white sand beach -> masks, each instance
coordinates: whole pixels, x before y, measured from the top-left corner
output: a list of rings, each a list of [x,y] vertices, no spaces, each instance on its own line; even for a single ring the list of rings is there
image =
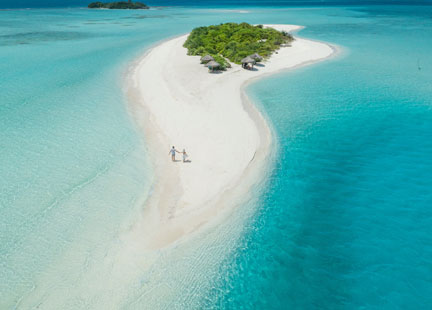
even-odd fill
[[[271,151],[271,131],[265,120],[255,106],[249,102],[243,92],[243,86],[250,81],[268,74],[321,60],[333,54],[334,49],[326,44],[296,37],[291,47],[283,47],[261,66],[257,66],[255,71],[245,70],[234,64],[232,68],[222,73],[209,73],[207,68],[200,63],[200,56],[187,56],[187,50],[183,47],[187,34],[164,42],[155,47],[139,60],[130,75],[132,82],[128,90],[133,115],[144,135],[155,173],[153,193],[146,204],[142,220],[137,228],[142,232],[144,242],[151,248],[161,248],[175,241],[215,218],[217,214],[238,204],[265,170]],[[179,152],[186,148],[191,163],[181,163],[181,154],[177,155],[178,162],[172,162],[168,151],[174,145]],[[291,32],[303,28],[295,25],[266,25],[264,26]]]

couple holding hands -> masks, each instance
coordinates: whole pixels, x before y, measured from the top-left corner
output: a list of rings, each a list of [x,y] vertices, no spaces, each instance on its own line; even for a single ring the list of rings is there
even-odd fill
[[[169,154],[171,154],[172,161],[174,162],[176,161],[175,157],[176,153],[181,153],[183,157],[183,162],[190,162],[190,160],[187,160],[188,156],[184,148],[182,152],[177,151],[173,145],[171,149],[170,148]]]

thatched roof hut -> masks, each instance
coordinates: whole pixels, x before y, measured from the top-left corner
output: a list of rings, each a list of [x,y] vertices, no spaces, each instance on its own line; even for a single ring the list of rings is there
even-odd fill
[[[241,61],[242,64],[247,64],[251,63],[254,64],[256,62],[252,57],[248,56],[244,58]]]
[[[206,56],[201,57],[201,63],[207,63],[211,61],[214,61],[214,58],[213,57],[209,55],[204,55]]]
[[[206,66],[211,70],[213,71],[221,66],[219,63],[213,60],[209,62],[208,62]]]
[[[259,53],[255,53],[249,56],[250,57],[256,61],[260,61],[263,60],[263,57],[258,54]]]

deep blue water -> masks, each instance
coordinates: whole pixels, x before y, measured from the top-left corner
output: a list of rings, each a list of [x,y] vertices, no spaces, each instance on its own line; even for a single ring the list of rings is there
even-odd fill
[[[159,40],[190,31],[193,27],[229,21],[259,23],[288,23],[308,26],[300,35],[341,45],[341,55],[329,61],[270,77],[252,84],[247,90],[274,128],[279,152],[268,183],[259,200],[258,211],[247,224],[240,242],[218,246],[230,254],[208,273],[196,268],[212,258],[213,244],[187,252],[187,259],[173,262],[174,273],[165,272],[160,282],[179,294],[160,297],[174,308],[199,309],[432,309],[432,57],[432,10],[430,6],[286,7],[265,7],[240,7],[250,13],[204,8],[166,8],[142,12],[122,11],[93,11],[78,9],[21,10],[0,12],[0,239],[0,308],[13,309],[18,305],[43,305],[44,309],[146,308],[152,295],[146,286],[147,272],[134,267],[132,280],[112,284],[113,275],[101,271],[107,256],[119,243],[118,236],[140,213],[140,199],[148,193],[148,177],[151,173],[145,162],[145,148],[126,110],[121,77],[128,63]]]

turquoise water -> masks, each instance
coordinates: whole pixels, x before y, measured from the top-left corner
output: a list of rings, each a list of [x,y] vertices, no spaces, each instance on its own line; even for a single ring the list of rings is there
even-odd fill
[[[342,45],[342,55],[330,61],[268,78],[251,85],[248,91],[270,120],[277,135],[280,153],[259,202],[257,214],[249,221],[239,242],[231,245],[229,255],[205,279],[212,289],[200,291],[192,276],[178,279],[181,288],[195,298],[177,297],[170,303],[178,308],[251,309],[425,309],[432,307],[432,210],[432,107],[432,7],[371,6],[367,7],[303,8],[247,8],[247,14],[219,9],[163,8],[144,12],[90,11],[83,9],[0,11],[0,279],[0,309],[13,309],[40,287],[49,286],[42,294],[50,295],[49,279],[64,287],[84,287],[86,295],[64,304],[64,309],[91,309],[110,294],[97,291],[84,275],[103,261],[123,230],[133,223],[151,189],[151,173],[146,156],[145,142],[139,135],[128,113],[121,83],[128,64],[147,48],[161,40],[189,31],[195,26],[230,21],[245,21],[253,23],[288,23],[306,25],[303,36]],[[127,309],[145,307],[146,301],[134,282],[134,288],[118,287],[118,292],[131,291],[117,303]],[[205,261],[213,250],[210,245],[194,249],[197,261]]]
[[[280,151],[268,191],[262,199],[259,213],[251,224],[236,257],[226,262],[224,278],[212,297],[218,308],[247,309],[432,309],[432,177],[432,18],[432,8],[371,7],[358,9],[325,10],[313,13],[301,10],[288,20],[310,26],[301,35],[339,44],[345,48],[342,57],[329,62],[272,77],[249,87],[249,93],[262,104],[279,137]]]

